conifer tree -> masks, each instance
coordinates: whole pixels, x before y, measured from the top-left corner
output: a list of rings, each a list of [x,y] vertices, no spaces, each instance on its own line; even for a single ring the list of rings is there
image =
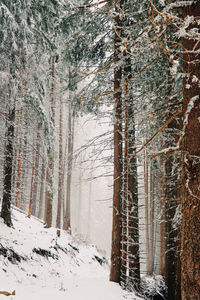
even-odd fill
[[[184,36],[183,41],[183,47],[184,53],[183,60],[184,70],[188,76],[184,79],[183,96],[183,114],[184,118],[183,123],[183,132],[184,136],[183,141],[183,154],[184,158],[183,181],[182,210],[181,243],[181,293],[182,300],[191,299],[198,299],[200,294],[200,262],[199,258],[200,248],[200,217],[199,219],[200,211],[199,174],[200,166],[199,159],[200,155],[199,151],[200,147],[200,128],[199,117],[200,101],[199,97],[200,91],[199,84],[200,76],[199,71],[200,67],[199,42],[199,31],[200,27],[199,23],[200,11],[200,5],[198,1],[194,1],[193,5],[186,5],[183,9],[183,17],[188,20],[191,20],[187,28],[188,35]]]

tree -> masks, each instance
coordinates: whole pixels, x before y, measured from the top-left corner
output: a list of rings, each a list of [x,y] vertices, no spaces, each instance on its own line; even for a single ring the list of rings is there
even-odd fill
[[[183,95],[183,114],[184,118],[183,125],[183,132],[184,136],[183,143],[183,162],[184,166],[183,173],[182,215],[181,238],[181,286],[182,300],[191,299],[198,299],[200,294],[200,233],[200,197],[199,184],[200,164],[199,160],[200,154],[200,125],[199,121],[200,99],[199,97],[200,93],[199,81],[200,59],[199,51],[200,47],[199,42],[199,35],[195,36],[195,32],[199,32],[200,27],[199,23],[200,11],[200,4],[197,0],[191,5],[187,5],[182,8],[184,18],[192,20],[187,28],[188,35],[186,34],[183,39],[183,46],[184,54],[183,58],[184,64],[184,70],[187,75],[184,80]]]
[[[9,227],[12,226],[11,213],[11,203],[12,199],[11,195],[12,185],[12,170],[13,150],[14,129],[15,111],[15,107],[9,109],[8,116],[8,122],[9,124],[7,130],[6,141],[5,152],[4,173],[4,188],[2,205],[1,216],[4,220],[5,224],[9,226]]]
[[[48,228],[52,226],[52,217],[53,197],[53,181],[54,161],[54,147],[52,143],[49,147],[48,152],[48,161],[47,165],[46,182],[45,206],[45,219],[46,225]],[[55,124],[55,106],[56,98],[55,100],[56,84],[56,65],[55,67],[56,62],[56,58],[54,55],[51,60],[51,77],[52,75],[51,82],[51,92],[50,96],[51,100],[50,105],[50,115],[52,130],[54,130]]]
[[[115,113],[114,136],[114,176],[113,199],[113,215],[112,244],[111,261],[110,280],[116,282],[120,283],[121,269],[121,210],[122,176],[122,113],[122,104],[121,89],[119,89],[121,83],[122,73],[122,69],[119,65],[120,60],[121,32],[121,21],[119,15],[119,13],[123,4],[121,0],[119,1],[116,0],[114,3],[115,14],[116,14],[114,21],[115,30],[114,45],[114,59],[115,63],[114,76],[114,94],[115,108],[114,115]]]

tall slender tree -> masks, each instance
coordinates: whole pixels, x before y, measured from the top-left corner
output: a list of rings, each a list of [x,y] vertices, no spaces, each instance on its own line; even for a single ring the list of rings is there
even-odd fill
[[[13,149],[14,131],[15,111],[15,107],[11,108],[10,106],[8,114],[8,121],[7,119],[8,124],[6,136],[5,156],[4,167],[4,185],[3,198],[2,205],[1,216],[4,220],[5,224],[9,226],[12,226],[11,212],[12,194],[11,196],[12,186],[12,169],[13,163],[12,165],[13,159]]]
[[[121,208],[122,186],[122,98],[120,86],[122,77],[122,68],[120,65],[121,56],[120,58],[121,50],[120,51],[121,42],[121,26],[120,13],[123,5],[123,1],[114,0],[114,5],[115,14],[114,25],[115,34],[114,41],[114,61],[115,65],[114,70],[114,105],[115,109],[114,113],[115,117],[114,132],[114,182],[113,205],[113,216],[112,239],[111,266],[110,280],[116,282],[120,283],[121,263]]]

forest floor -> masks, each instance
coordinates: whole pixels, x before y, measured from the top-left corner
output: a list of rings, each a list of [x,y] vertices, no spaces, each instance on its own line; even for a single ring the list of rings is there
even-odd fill
[[[59,237],[57,235],[57,228],[46,229],[41,221],[33,217],[30,219],[20,210],[13,209],[13,222],[14,228],[9,228],[4,224],[2,219],[0,219],[0,230],[1,234],[0,243],[0,299],[4,299],[7,294],[7,299],[20,300],[47,300],[111,300],[120,300],[129,299],[136,300],[138,298],[123,291],[118,284],[109,282],[109,268],[107,260],[99,253],[94,245],[88,245],[62,231]]]

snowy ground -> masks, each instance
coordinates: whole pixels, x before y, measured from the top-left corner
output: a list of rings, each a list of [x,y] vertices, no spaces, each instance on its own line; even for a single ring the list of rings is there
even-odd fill
[[[0,291],[5,291],[11,293],[15,290],[15,295],[11,295],[7,297],[8,299],[19,300],[41,300],[104,300],[118,300],[129,299],[133,300],[137,298],[124,292],[118,284],[109,282],[109,269],[108,264],[105,259],[101,256],[93,245],[87,245],[82,242],[78,241],[63,231],[61,231],[60,237],[57,237],[57,231],[55,228],[45,229],[42,223],[38,220],[34,218],[29,219],[23,213],[18,210],[13,210],[13,220],[14,228],[9,228],[4,224],[2,219],[0,219],[0,228],[1,232],[0,247]],[[6,295],[0,294],[0,299],[4,299]],[[41,256],[43,252],[47,256]]]

